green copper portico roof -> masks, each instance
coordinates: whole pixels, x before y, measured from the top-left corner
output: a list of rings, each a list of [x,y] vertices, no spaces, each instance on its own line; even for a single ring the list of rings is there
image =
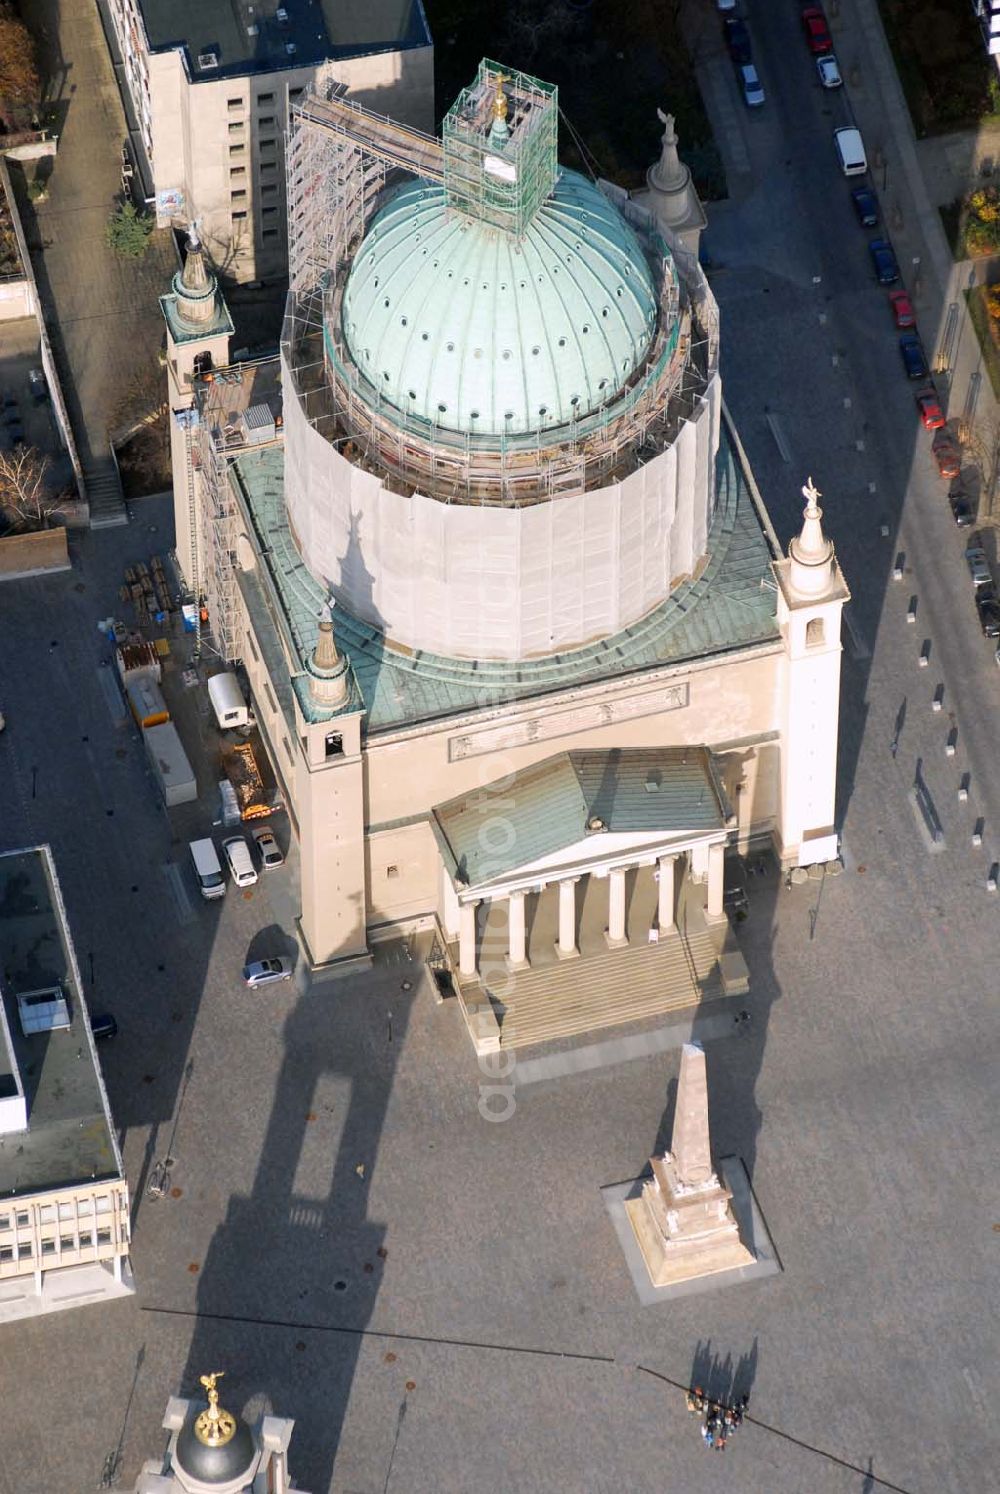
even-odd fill
[[[704,747],[664,748],[563,752],[433,808],[431,819],[446,867],[457,886],[472,886],[513,873],[592,839],[595,856],[601,854],[601,838],[641,835],[703,835],[724,830],[731,813],[713,767],[710,753]],[[493,814],[502,818],[503,834],[499,837],[483,830]]]
[[[644,359],[656,330],[658,305],[653,278],[636,233],[595,184],[563,169],[550,196],[539,206],[521,237],[448,208],[444,187],[417,180],[396,193],[376,216],[351,268],[343,295],[342,330],[351,354],[377,396],[404,412],[452,430],[497,437],[551,428],[584,416],[612,398]]]

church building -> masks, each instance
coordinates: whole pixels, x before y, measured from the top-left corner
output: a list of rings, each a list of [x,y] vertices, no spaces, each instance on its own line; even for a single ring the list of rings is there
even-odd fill
[[[838,855],[835,808],[842,607],[849,596],[809,480],[802,530],[783,557],[722,397],[718,308],[696,255],[703,216],[666,115],[662,157],[639,198],[559,165],[555,88],[485,60],[433,138],[352,105],[337,91],[298,104],[287,149],[290,285],[279,359],[230,363],[230,317],[197,238],[162,307],[167,321],[178,560],[222,658],[241,664],[300,848],[302,945],[312,965],[352,968],[390,931],[431,927],[480,1052],[588,1031],[745,990],[747,976],[724,909],[727,852],[772,846],[784,869],[829,862]]]

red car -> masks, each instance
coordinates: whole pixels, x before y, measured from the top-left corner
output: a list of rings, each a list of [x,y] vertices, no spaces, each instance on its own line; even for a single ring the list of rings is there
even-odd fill
[[[902,329],[912,328],[915,324],[915,315],[908,292],[902,289],[891,291],[888,297],[897,328]]]
[[[831,51],[833,45],[824,13],[821,8],[815,6],[804,9],[800,15],[808,47],[813,54],[817,56]]]
[[[916,393],[915,398],[922,425],[926,430],[933,431],[942,429],[947,424],[936,393],[932,388],[927,388]]]
[[[933,449],[940,476],[945,479],[950,480],[961,476],[961,456],[958,448],[950,436],[945,435],[935,438]]]

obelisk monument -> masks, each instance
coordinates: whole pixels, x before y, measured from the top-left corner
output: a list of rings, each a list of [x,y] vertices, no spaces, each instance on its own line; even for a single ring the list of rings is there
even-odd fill
[[[666,1286],[755,1263],[755,1254],[742,1242],[730,1202],[732,1196],[713,1170],[709,1134],[706,1062],[703,1047],[691,1042],[682,1049],[671,1149],[661,1158],[651,1158],[653,1177],[644,1183],[640,1197],[626,1201],[625,1207],[654,1287]]]

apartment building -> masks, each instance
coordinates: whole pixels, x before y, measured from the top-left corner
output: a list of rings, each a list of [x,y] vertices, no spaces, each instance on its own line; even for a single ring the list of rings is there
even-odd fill
[[[422,130],[433,127],[433,47],[421,0],[379,0],[347,5],[332,0],[178,0],[102,0],[133,127],[133,141],[161,226],[197,220],[201,238],[218,270],[239,282],[278,279],[288,271],[284,179],[284,139],[290,108],[319,77],[344,84],[351,100]]]
[[[0,1275],[0,1323],[127,1295],[133,1290],[129,1260],[130,1220],[128,1191],[55,868],[47,846],[0,853]]]

